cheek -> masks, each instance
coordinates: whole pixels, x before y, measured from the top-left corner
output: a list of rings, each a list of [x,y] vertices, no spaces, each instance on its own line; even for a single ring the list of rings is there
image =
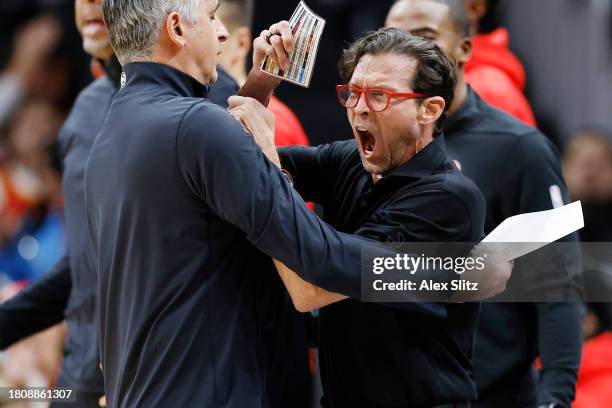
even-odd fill
[[[351,126],[352,127],[354,122],[355,112],[354,114],[354,109],[346,109],[347,116],[349,123]]]
[[[390,149],[396,148],[400,144],[408,143],[413,139],[417,137],[419,130],[415,112],[404,112],[403,114],[393,113],[384,118],[380,118],[379,123],[379,128],[381,136],[385,142],[385,145]]]

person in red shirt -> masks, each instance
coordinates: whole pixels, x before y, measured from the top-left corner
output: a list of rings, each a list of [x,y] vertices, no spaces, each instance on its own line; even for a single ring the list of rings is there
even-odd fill
[[[586,341],[583,348],[581,366],[576,387],[576,397],[572,408],[589,408],[612,407],[612,369],[612,312],[610,303],[590,303],[584,323],[584,332]]]
[[[250,27],[253,11],[253,0],[228,0],[222,2],[218,14],[230,33],[230,37],[223,46],[223,51],[220,57],[220,63],[223,69],[241,86],[246,82],[247,75],[246,64],[252,45],[252,33]],[[277,98],[273,96],[267,108],[275,114],[275,141],[277,146],[298,145],[308,146],[309,142],[303,128],[295,114]]]
[[[472,52],[471,59],[466,63],[465,70],[466,80],[481,97],[491,105],[512,115],[527,124],[536,127],[536,121],[530,105],[524,94],[526,79],[525,71],[521,62],[509,49],[509,32],[504,28],[498,28],[488,33],[480,33],[482,19],[488,12],[488,0],[465,0],[470,22],[470,31],[473,36],[472,41]]]

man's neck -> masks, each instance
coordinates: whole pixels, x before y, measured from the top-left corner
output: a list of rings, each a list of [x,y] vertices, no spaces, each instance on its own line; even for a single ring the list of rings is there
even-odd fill
[[[453,102],[451,106],[448,111],[448,116],[452,116],[461,106],[467,97],[468,93],[468,86],[465,78],[463,69],[459,69],[457,75],[457,83],[455,89],[455,93]]]

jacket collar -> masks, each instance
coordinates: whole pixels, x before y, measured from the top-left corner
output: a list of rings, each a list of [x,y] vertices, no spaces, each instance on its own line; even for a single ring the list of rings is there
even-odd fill
[[[187,97],[206,97],[209,91],[209,87],[200,83],[196,79],[185,73],[167,65],[151,62],[135,62],[124,65],[121,81],[122,85],[121,87],[128,86],[139,83],[145,83],[161,85],[180,95]]]
[[[119,88],[121,79],[122,67],[116,56],[114,54],[111,58],[107,60],[98,59],[98,61],[101,65],[103,67],[104,71],[111,81],[115,88]]]
[[[445,133],[448,135],[453,134],[459,129],[465,128],[467,124],[477,119],[481,116],[479,113],[481,109],[481,99],[473,90],[469,85],[467,95],[467,96],[456,112],[448,117],[444,126]]]
[[[442,134],[433,139],[433,141],[426,146],[413,157],[405,163],[390,173],[387,177],[399,177],[422,178],[433,174],[444,163],[448,161],[448,159],[444,137]]]

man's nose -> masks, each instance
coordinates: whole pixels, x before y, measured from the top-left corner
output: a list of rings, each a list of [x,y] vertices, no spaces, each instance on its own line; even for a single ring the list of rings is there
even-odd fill
[[[359,97],[357,104],[354,108],[355,114],[360,115],[364,114],[368,114],[370,111],[370,109],[366,101],[366,94],[362,92]]]
[[[219,42],[224,42],[228,40],[230,34],[229,33],[221,20],[217,18],[218,22],[217,30],[217,34]]]

